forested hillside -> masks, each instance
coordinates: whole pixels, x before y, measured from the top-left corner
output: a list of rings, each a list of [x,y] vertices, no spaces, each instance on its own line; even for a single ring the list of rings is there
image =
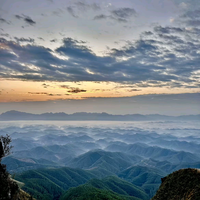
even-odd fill
[[[132,127],[128,124],[120,124],[120,127],[100,127],[95,125],[94,127],[78,126],[35,125],[15,126],[8,126],[0,129],[2,135],[9,134],[12,140],[13,149],[12,154],[2,159],[2,164],[6,165],[13,178],[23,183],[22,189],[37,199],[46,200],[50,200],[64,198],[80,198],[88,196],[88,198],[94,194],[99,198],[103,198],[107,195],[110,198],[135,199],[141,199],[150,200],[155,194],[161,183],[161,179],[171,173],[179,169],[188,167],[199,168],[200,164],[200,157],[198,149],[200,149],[199,129],[191,128],[191,124],[184,123],[164,122],[146,122],[148,128],[142,128],[145,122],[138,122]],[[154,127],[160,127],[162,123],[163,129],[155,129]],[[184,125],[189,128],[182,128]],[[170,128],[174,126],[178,128]],[[86,192],[84,188],[88,188]]]

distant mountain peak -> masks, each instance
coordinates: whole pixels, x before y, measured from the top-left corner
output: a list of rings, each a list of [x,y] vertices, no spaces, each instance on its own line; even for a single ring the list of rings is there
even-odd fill
[[[135,114],[115,115],[104,112],[100,113],[96,113],[78,112],[71,114],[67,114],[63,112],[55,113],[49,112],[41,114],[35,114],[29,113],[13,110],[2,113],[0,116],[0,120],[8,121],[11,120],[80,120],[87,120],[91,121],[91,120],[112,121],[142,121],[163,120],[200,120],[200,115],[191,115],[173,116],[169,116],[157,114],[144,115],[140,114]]]

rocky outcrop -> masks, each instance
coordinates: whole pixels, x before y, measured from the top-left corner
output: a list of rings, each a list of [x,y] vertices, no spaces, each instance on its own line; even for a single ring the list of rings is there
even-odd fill
[[[182,169],[174,172],[166,177],[162,178],[162,182],[156,194],[152,199],[153,200],[199,200],[200,198],[200,170],[188,168],[189,169]]]

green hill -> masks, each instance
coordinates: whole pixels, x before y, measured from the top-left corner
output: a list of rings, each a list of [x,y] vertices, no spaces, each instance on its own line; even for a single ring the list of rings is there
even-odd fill
[[[30,194],[35,198],[41,200],[52,200],[59,199],[62,193],[72,187],[75,187],[81,184],[85,183],[89,180],[96,177],[95,175],[89,172],[79,169],[64,168],[60,168],[58,169],[46,169],[30,170],[22,173],[15,176],[15,179],[26,184],[21,188],[25,191]]]
[[[73,190],[69,190],[70,188],[79,186],[86,183],[86,186],[92,188],[89,190],[90,195],[94,192],[99,198],[106,195],[110,198],[132,199],[140,199],[144,200],[149,199],[149,197],[142,188],[131,183],[121,179],[117,177],[108,177],[101,180],[96,176],[99,174],[94,174],[88,170],[74,169],[64,167],[66,168],[52,169],[46,169],[30,170],[16,175],[15,178],[17,180],[24,183],[22,189],[33,196],[34,198],[42,200],[54,200],[59,199],[62,194],[67,191],[64,196],[76,195],[78,189],[76,188]],[[85,197],[85,192],[81,196]],[[81,192],[82,187],[79,187]]]
[[[7,166],[7,170],[11,173],[18,173],[29,170],[41,168],[57,167],[58,165],[57,163],[53,162],[43,159],[38,159],[40,160],[28,158],[15,158],[11,156],[8,156],[2,160],[3,161],[1,162]]]
[[[145,144],[141,143],[135,143],[137,144],[123,145],[109,145],[106,149],[106,150],[114,152],[118,152],[119,150],[127,154],[140,156],[144,158],[151,158],[160,161],[166,161],[166,160],[174,164],[186,163],[186,162],[190,163],[194,163],[200,161],[200,157],[196,155],[189,152],[179,151],[172,150],[163,148],[156,146],[149,146]]]
[[[167,174],[155,168],[153,168],[142,166],[133,166],[121,172],[118,176],[123,179],[130,182],[135,185],[139,186],[140,187],[151,197],[153,196],[159,187],[161,183],[161,178],[165,176]]]
[[[14,152],[13,156],[19,158],[26,158],[41,159],[45,159],[50,161],[57,162],[61,161],[66,158],[69,160],[72,158],[76,157],[76,156],[81,154],[83,151],[83,150],[76,146],[71,144],[66,144],[68,145],[58,145],[44,146],[40,146],[24,151],[18,151]]]
[[[98,189],[94,187],[86,185],[80,185],[82,186],[77,186],[79,187],[69,189],[60,199],[61,200],[142,200],[137,198],[124,196],[123,195],[119,195],[108,190],[104,190]]]
[[[93,196],[93,199],[122,199],[145,200],[149,199],[148,195],[141,189],[138,187],[128,182],[122,180],[117,177],[108,177],[101,180],[97,179],[93,179],[89,181],[85,184],[77,187],[78,188],[73,188],[66,192],[61,199],[63,200],[68,199],[92,199]]]
[[[107,171],[107,175],[111,175],[119,172],[134,164],[138,163],[141,159],[141,157],[137,156],[133,155],[135,156],[128,155],[124,153],[118,152],[108,152],[101,150],[93,150],[79,156],[71,161],[68,166],[71,167],[75,168],[88,169],[96,171],[99,171],[96,169]]]

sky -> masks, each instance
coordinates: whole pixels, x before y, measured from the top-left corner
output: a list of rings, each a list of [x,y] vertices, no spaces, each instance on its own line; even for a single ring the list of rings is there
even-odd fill
[[[172,115],[189,114],[200,114],[200,108],[200,7],[199,0],[100,0],[42,0],[0,0],[0,113],[10,110],[18,110],[36,113],[49,112],[62,112],[71,113],[80,111],[91,112],[106,112],[116,114],[138,113],[147,114],[155,113]]]

